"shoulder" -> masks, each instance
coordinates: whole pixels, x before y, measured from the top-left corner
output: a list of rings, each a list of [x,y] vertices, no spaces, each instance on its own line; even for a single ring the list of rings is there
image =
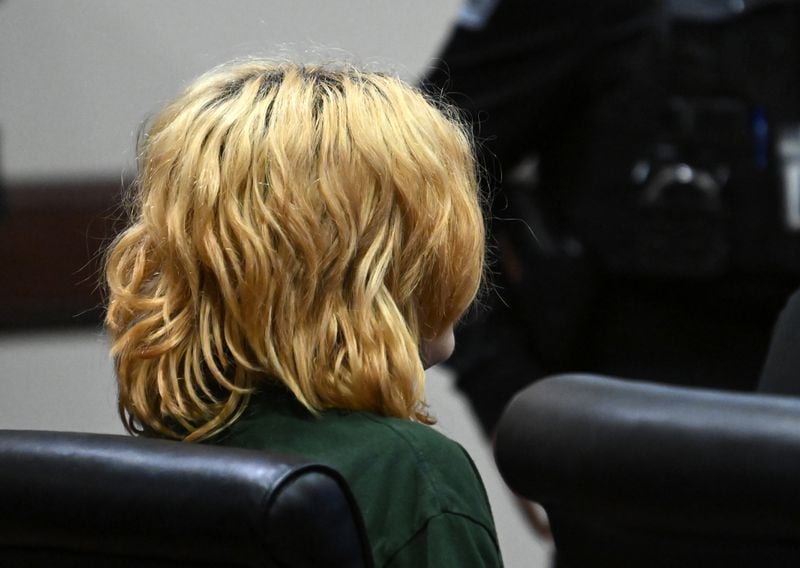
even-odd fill
[[[414,475],[432,501],[432,514],[445,513],[455,513],[473,518],[478,522],[492,527],[491,514],[485,490],[478,471],[465,449],[461,445],[442,434],[433,427],[406,420],[378,416],[364,413],[360,418],[369,424],[368,429],[376,434],[384,451],[377,451],[372,455],[389,460],[397,468],[401,462],[415,469]]]
[[[364,415],[360,418],[370,425],[366,428],[376,431],[383,444],[383,451],[374,451],[375,460],[389,464],[392,472],[383,478],[391,481],[388,488],[392,503],[386,504],[396,510],[403,507],[399,502],[405,502],[409,508],[407,521],[395,524],[392,532],[395,539],[385,551],[390,566],[497,566],[502,564],[493,520],[486,492],[476,467],[464,448],[432,427],[409,421],[372,415]],[[407,531],[397,529],[398,526],[408,527]]]
[[[467,467],[475,472],[467,453],[458,443],[439,432],[433,427],[408,420],[380,416],[368,413],[358,413],[358,417],[363,420],[367,428],[383,438],[400,452],[411,454],[415,458],[442,466]]]
[[[361,422],[361,428],[365,435],[376,438],[385,449],[391,448],[392,460],[404,459],[421,467],[423,472],[436,477],[441,473],[457,474],[480,481],[479,475],[472,461],[462,446],[430,426],[407,420],[380,416],[369,413],[355,413],[351,418]]]

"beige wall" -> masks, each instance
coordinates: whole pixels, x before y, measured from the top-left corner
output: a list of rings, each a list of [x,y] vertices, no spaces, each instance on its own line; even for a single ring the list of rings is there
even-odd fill
[[[391,69],[411,79],[428,63],[442,41],[457,10],[458,0],[135,0],[5,0],[0,3],[0,127],[2,131],[2,168],[7,178],[118,173],[133,164],[134,135],[140,121],[195,75],[230,59],[256,55],[267,56],[285,55],[296,59],[345,58],[361,64]]]

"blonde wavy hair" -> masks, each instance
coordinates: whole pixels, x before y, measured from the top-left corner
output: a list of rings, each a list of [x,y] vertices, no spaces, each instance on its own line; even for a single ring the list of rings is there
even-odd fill
[[[219,433],[241,416],[258,385],[280,382],[312,413],[329,408],[360,410],[432,423],[425,401],[420,341],[441,336],[466,309],[479,289],[484,261],[484,231],[472,143],[468,131],[452,112],[394,77],[347,68],[254,61],[220,68],[199,78],[150,121],[141,142],[130,226],[113,242],[106,255],[108,302],[106,324],[111,336],[119,387],[119,411],[129,432],[197,441]]]

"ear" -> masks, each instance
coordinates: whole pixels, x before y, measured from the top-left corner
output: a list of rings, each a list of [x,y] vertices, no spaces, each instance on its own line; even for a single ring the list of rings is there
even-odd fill
[[[447,359],[452,355],[455,345],[453,326],[451,325],[439,336],[433,339],[422,339],[420,343],[420,355],[424,368],[427,369]]]

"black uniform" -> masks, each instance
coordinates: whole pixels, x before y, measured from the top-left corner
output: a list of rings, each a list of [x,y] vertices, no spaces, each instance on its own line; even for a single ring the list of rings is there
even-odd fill
[[[423,81],[425,88],[446,93],[474,121],[492,203],[490,232],[497,251],[488,303],[459,328],[453,365],[458,374],[458,386],[468,397],[488,433],[512,394],[539,376],[564,371],[585,371],[667,382],[751,390],[757,381],[774,319],[790,290],[796,287],[800,255],[796,235],[783,224],[778,135],[782,127],[798,123],[798,10],[792,2],[746,2],[626,0],[589,1],[479,0],[468,3],[439,60]]]

